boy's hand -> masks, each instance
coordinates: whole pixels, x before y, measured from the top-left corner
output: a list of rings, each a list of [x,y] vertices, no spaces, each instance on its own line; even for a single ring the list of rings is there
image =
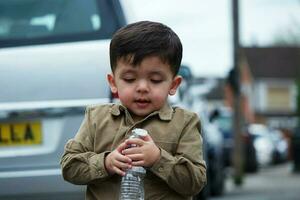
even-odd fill
[[[125,140],[126,147],[128,145],[133,145],[137,147],[133,147],[126,149],[124,149],[121,153],[132,160],[132,166],[138,166],[151,167],[160,157],[160,150],[155,144],[150,135],[147,135],[141,139],[137,138]]]
[[[132,160],[129,157],[122,155],[121,151],[122,152],[127,146],[128,145],[124,142],[125,143],[120,144],[117,148],[106,156],[105,161],[105,166],[109,174],[118,174],[122,176],[124,176],[126,172],[126,170],[130,169],[132,167],[132,163],[131,165]]]

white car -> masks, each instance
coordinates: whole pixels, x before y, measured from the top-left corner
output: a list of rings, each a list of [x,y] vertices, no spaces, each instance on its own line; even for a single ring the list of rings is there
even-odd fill
[[[252,124],[248,126],[248,131],[254,138],[254,145],[256,152],[258,164],[261,166],[267,166],[271,164],[272,164],[273,159],[273,155],[275,151],[275,146],[273,142],[271,134],[269,130],[265,125],[261,124]]]
[[[83,118],[86,105],[110,101],[110,91],[105,79],[105,74],[110,71],[109,56],[109,43],[113,33],[126,23],[119,1],[114,0],[2,0],[0,3],[0,144],[0,199],[57,199],[84,199],[84,187],[70,184],[64,181],[62,177],[59,163],[66,141],[74,136],[80,125]]]

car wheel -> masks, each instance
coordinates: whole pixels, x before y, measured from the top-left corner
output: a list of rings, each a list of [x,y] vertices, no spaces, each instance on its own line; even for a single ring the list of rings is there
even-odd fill
[[[211,180],[210,187],[210,192],[212,196],[218,196],[222,195],[224,190],[224,186],[225,174],[223,164],[221,161],[219,163],[217,160],[213,160],[212,163],[211,167],[209,171],[210,171],[210,182]]]

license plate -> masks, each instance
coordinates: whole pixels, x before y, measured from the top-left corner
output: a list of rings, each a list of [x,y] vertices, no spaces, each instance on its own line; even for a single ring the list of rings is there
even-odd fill
[[[37,121],[33,121],[31,122],[10,123],[0,123],[0,146],[13,146],[32,145],[37,145],[42,143],[42,139],[41,122]]]

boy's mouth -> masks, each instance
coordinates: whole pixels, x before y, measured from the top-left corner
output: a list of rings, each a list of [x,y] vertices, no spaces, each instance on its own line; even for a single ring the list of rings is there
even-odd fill
[[[145,107],[151,102],[149,100],[143,99],[137,99],[139,100],[135,100],[135,103],[140,107]]]

